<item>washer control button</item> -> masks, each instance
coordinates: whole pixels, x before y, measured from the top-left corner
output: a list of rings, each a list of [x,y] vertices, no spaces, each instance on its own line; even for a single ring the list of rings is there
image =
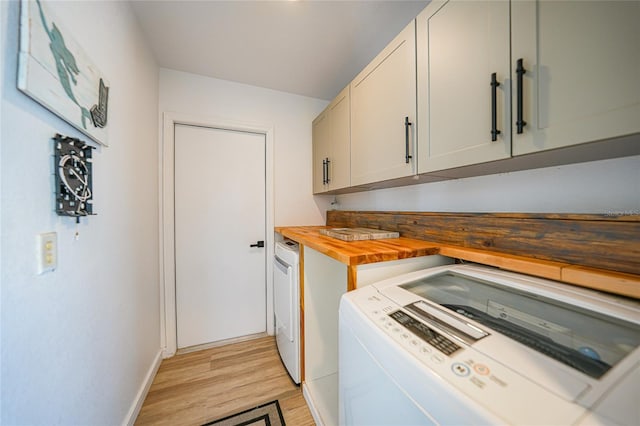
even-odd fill
[[[464,377],[468,376],[470,374],[470,370],[468,366],[462,363],[458,362],[452,364],[451,368],[452,370],[457,376]]]
[[[474,371],[480,375],[486,376],[487,375],[490,373],[490,368],[483,364],[474,364],[473,367]]]

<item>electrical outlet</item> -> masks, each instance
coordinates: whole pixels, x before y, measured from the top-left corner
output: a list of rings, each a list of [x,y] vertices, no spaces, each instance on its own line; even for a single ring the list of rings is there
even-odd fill
[[[37,264],[38,274],[42,274],[46,272],[53,271],[57,266],[57,232],[41,233],[37,237]]]

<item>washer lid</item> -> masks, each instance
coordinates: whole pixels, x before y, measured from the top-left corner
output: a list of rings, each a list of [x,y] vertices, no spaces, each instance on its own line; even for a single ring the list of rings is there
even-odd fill
[[[436,304],[448,311],[458,313],[447,323],[455,329],[459,329],[460,318],[470,320],[485,329],[497,332],[597,380],[640,345],[640,325],[599,312],[546,297],[539,294],[505,286],[475,277],[448,270],[434,275],[403,284],[399,287]]]

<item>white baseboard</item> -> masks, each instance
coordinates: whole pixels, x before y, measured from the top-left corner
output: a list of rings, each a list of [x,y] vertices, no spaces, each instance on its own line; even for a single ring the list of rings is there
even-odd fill
[[[315,404],[308,390],[308,386],[304,383],[302,385],[303,396],[307,404],[311,414],[317,426],[325,426],[315,406]]]
[[[239,337],[221,340],[214,342],[197,345],[192,346],[184,348],[179,348],[175,353],[163,357],[166,358],[176,355],[179,355],[213,348],[247,341],[268,336],[267,332],[263,332]]]
[[[129,426],[133,426],[153,381],[161,363],[162,359],[163,351],[159,350],[154,359],[149,369],[132,405],[124,420],[123,425]]]

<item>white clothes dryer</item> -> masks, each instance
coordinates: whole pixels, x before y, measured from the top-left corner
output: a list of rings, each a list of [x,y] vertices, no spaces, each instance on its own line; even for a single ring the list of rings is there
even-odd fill
[[[274,305],[276,342],[280,356],[288,372],[295,383],[300,383],[300,342],[299,338],[300,310],[299,283],[299,247],[297,243],[289,240],[275,243],[274,268]]]

